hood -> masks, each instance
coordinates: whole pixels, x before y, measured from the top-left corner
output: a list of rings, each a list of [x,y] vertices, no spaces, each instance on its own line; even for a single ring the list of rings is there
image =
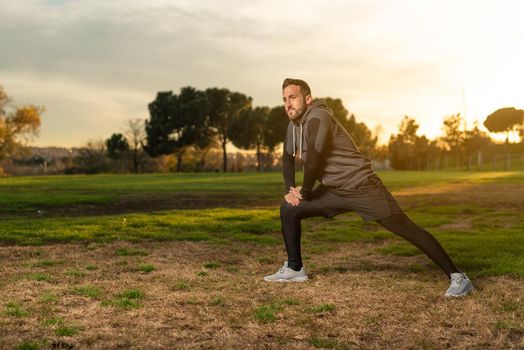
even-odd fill
[[[299,125],[303,125],[308,118],[314,110],[319,108],[328,111],[331,115],[332,113],[331,109],[327,106],[327,105],[325,101],[321,99],[314,101],[306,110],[304,114],[300,119],[299,121],[295,122],[293,122],[294,126],[298,127]]]
[[[304,114],[298,122],[292,122],[293,130],[293,157],[297,156],[296,155],[296,149],[297,137],[298,139],[299,147],[299,152],[298,154],[300,159],[302,159],[302,155],[303,131],[303,125],[306,121],[313,111],[320,109],[325,109],[330,115],[332,112],[329,108],[324,100],[316,100],[308,107]],[[298,130],[298,136],[296,134]]]

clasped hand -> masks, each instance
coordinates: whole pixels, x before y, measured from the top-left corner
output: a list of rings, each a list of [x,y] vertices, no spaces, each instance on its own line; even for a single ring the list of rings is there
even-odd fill
[[[302,197],[300,193],[302,186],[298,186],[296,187],[290,187],[289,193],[285,195],[285,198],[286,202],[294,206],[299,206],[301,199],[302,201]]]

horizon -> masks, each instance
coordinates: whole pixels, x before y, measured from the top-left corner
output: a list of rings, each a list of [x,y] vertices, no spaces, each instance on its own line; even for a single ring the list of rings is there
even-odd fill
[[[21,3],[5,1],[0,18],[0,35],[8,53],[0,63],[0,84],[17,103],[45,106],[40,135],[29,145],[41,147],[82,147],[88,140],[109,138],[111,134],[121,132],[127,119],[148,119],[147,104],[154,99],[158,91],[172,90],[176,94],[183,85],[198,88],[218,87],[240,92],[252,97],[254,106],[276,106],[281,104],[280,85],[285,77],[302,78],[310,84],[314,96],[340,98],[347,110],[372,131],[381,124],[380,144],[387,143],[405,115],[418,120],[419,134],[434,139],[440,135],[443,118],[459,113],[465,117],[470,128],[476,120],[484,132],[483,122],[489,114],[502,107],[524,108],[524,98],[519,89],[524,76],[524,48],[521,44],[524,34],[519,18],[524,5],[517,1],[460,2],[436,1],[421,3],[412,0],[393,3],[383,0],[346,2],[333,0],[328,8],[313,1],[257,1],[247,4],[237,0],[218,3],[205,3],[154,1],[90,1],[32,0]],[[502,141],[506,135],[489,134],[495,140]]]

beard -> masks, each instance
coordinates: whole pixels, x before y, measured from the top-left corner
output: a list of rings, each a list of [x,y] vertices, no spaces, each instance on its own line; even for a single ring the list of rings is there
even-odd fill
[[[307,103],[305,97],[302,102],[303,102],[301,111],[295,108],[292,108],[296,113],[293,117],[289,115],[290,114],[286,111],[288,115],[288,118],[292,121],[296,121],[300,120],[305,113],[307,109]]]

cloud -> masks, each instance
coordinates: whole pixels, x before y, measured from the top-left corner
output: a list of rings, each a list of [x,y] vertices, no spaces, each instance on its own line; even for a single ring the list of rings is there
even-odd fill
[[[404,114],[415,114],[434,129],[439,116],[456,112],[460,107],[460,94],[465,85],[477,88],[487,83],[478,77],[493,76],[506,55],[516,56],[513,72],[522,72],[517,63],[524,55],[524,50],[511,48],[524,39],[524,30],[520,24],[520,3],[508,1],[504,3],[442,0],[421,3],[413,0],[396,2],[379,0],[357,1],[249,1],[174,1],[29,0],[4,2],[0,14],[0,41],[5,54],[0,62],[0,81],[14,97],[29,102],[34,98],[54,111],[53,118],[66,121],[46,126],[57,138],[74,133],[69,127],[70,109],[85,116],[91,124],[117,130],[129,114],[144,115],[149,101],[161,90],[177,90],[183,86],[191,85],[202,89],[215,86],[229,88],[252,96],[256,105],[276,105],[281,101],[279,87],[283,78],[293,76],[308,79],[316,95],[340,97],[357,118],[383,123],[386,130],[394,128]],[[85,132],[98,137],[96,127],[86,128]],[[46,130],[37,142],[43,144],[45,139]]]
[[[41,132],[38,139],[38,144],[61,146],[79,146],[85,144],[89,139],[100,138],[106,139],[113,133],[122,131],[125,121],[130,119],[147,117],[147,103],[154,99],[154,95],[131,89],[101,89],[97,86],[85,84],[80,85],[75,82],[55,79],[44,79],[22,74],[16,74],[0,71],[0,75],[3,79],[3,85],[8,94],[13,97],[16,104],[24,104],[28,103],[46,106],[46,110],[43,114]],[[12,91],[25,91],[23,99]]]

